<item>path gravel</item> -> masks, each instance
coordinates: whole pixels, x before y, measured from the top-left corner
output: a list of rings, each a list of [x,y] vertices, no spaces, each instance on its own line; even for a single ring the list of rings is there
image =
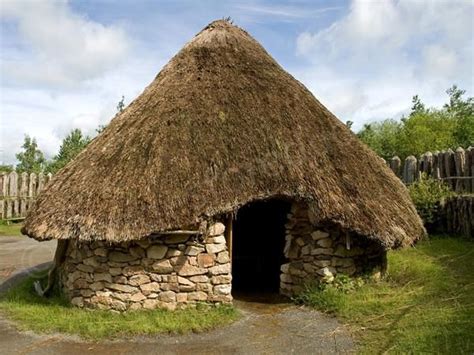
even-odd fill
[[[347,330],[336,319],[307,308],[297,306],[278,299],[239,299],[235,301],[235,306],[242,312],[242,318],[233,324],[209,332],[197,334],[149,336],[98,342],[87,342],[75,337],[61,334],[45,335],[17,331],[13,323],[0,316],[0,354],[165,354],[319,354],[348,353],[353,351],[354,344]],[[50,261],[54,253],[55,242],[38,243],[29,239],[17,237],[1,237],[0,242],[0,282],[4,282],[7,277],[36,265]]]

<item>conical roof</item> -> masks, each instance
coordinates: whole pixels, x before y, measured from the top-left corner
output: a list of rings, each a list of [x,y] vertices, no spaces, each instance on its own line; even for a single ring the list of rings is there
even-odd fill
[[[141,238],[153,233],[196,225],[212,216],[234,210],[250,201],[278,196],[308,202],[322,222],[329,221],[365,236],[379,240],[386,247],[410,244],[424,233],[422,224],[403,184],[371,150],[363,144],[299,82],[289,74],[245,31],[225,21],[216,21],[204,28],[165,66],[150,85],[121,113],[114,118],[108,126],[78,157],[59,172],[42,193],[26,219],[23,233],[39,240],[73,238],[84,240],[124,241]]]

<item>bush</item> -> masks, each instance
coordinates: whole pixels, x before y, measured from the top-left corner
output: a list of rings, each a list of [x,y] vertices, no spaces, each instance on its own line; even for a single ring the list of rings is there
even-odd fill
[[[352,278],[343,274],[338,274],[335,278],[333,282],[328,284],[324,283],[318,283],[306,285],[305,290],[300,294],[293,298],[294,301],[299,304],[306,304],[328,313],[335,313],[345,305],[346,300],[345,295],[355,291],[364,285],[365,281],[362,277]]]
[[[441,202],[448,197],[454,195],[454,193],[447,185],[440,181],[428,177],[424,174],[422,174],[421,178],[408,187],[411,198],[420,216],[427,225],[435,225],[438,219]]]

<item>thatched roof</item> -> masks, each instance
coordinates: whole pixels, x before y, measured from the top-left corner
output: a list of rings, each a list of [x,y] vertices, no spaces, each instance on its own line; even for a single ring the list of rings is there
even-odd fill
[[[343,227],[379,241],[387,247],[409,244],[424,233],[422,224],[403,184],[370,149],[363,144],[299,82],[289,74],[245,31],[225,21],[216,21],[204,28],[166,65],[151,84],[73,161],[60,171],[41,194],[26,220],[23,232],[37,240],[73,238],[84,240],[122,241],[141,238],[155,232],[176,229],[198,224],[211,216],[234,210],[249,201],[277,196],[310,202],[323,222],[331,221]]]

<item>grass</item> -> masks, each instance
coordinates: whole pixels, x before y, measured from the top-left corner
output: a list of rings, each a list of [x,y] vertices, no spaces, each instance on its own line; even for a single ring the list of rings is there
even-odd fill
[[[7,224],[6,222],[0,221],[0,237],[3,236],[20,236],[22,235],[20,231],[23,224],[19,223],[15,223]]]
[[[69,334],[78,335],[85,339],[96,340],[107,338],[115,338],[120,336],[149,335],[161,333],[177,333],[200,332],[230,323],[238,318],[237,310],[229,306],[219,306],[199,305],[193,309],[178,310],[173,312],[163,310],[141,311],[132,311],[121,314],[103,310],[87,310],[69,306],[68,302],[57,293],[49,299],[39,297],[33,290],[34,279],[29,278],[7,292],[0,300],[0,311],[16,322],[19,329],[24,330],[30,330],[41,333],[49,333],[60,332]]]
[[[347,323],[355,335],[361,353],[420,353],[471,354],[474,350],[474,243],[465,239],[445,237],[434,237],[430,240],[421,242],[414,248],[390,252],[388,256],[389,264],[389,274],[382,282],[367,282],[361,285],[344,280],[339,287],[320,288],[313,286],[297,298],[298,301],[335,315]]]

